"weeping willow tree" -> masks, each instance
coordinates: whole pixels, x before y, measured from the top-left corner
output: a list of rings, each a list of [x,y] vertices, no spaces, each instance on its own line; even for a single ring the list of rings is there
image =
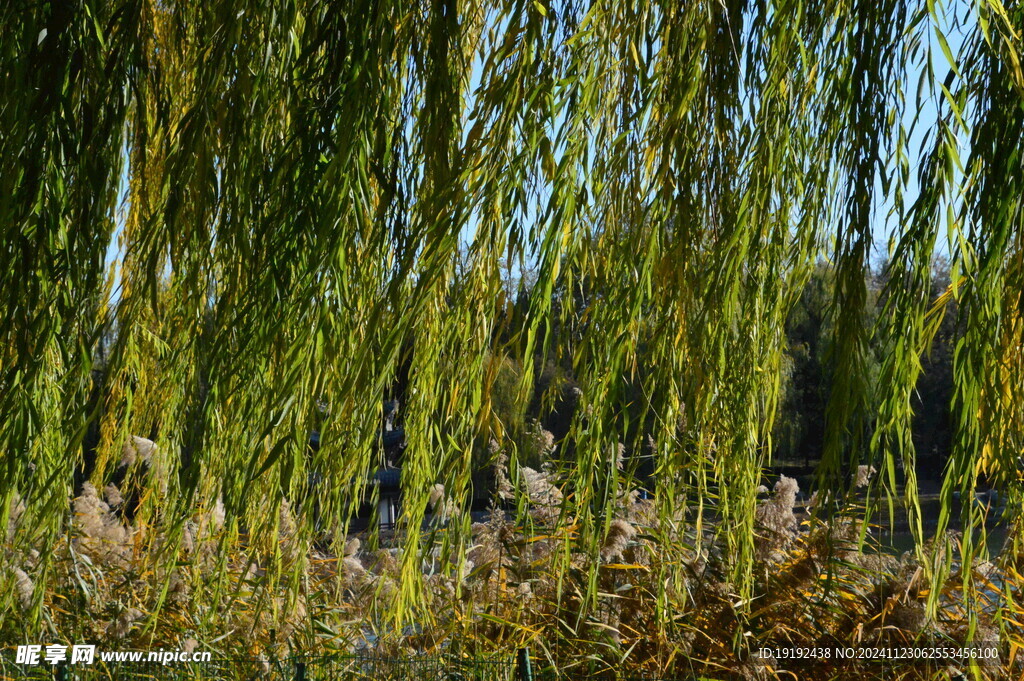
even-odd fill
[[[473,444],[507,435],[492,408],[492,386],[507,356],[523,364],[516,400],[529,399],[538,356],[569,357],[583,393],[568,436],[574,447],[562,511],[579,529],[572,542],[597,557],[623,477],[616,464],[620,443],[640,447],[639,429],[623,427],[623,414],[639,411],[652,429],[657,512],[667,518],[686,508],[697,533],[716,532],[739,594],[751,594],[757,489],[770,458],[787,316],[819,258],[835,267],[835,373],[819,479],[841,496],[851,464],[878,465],[881,498],[907,505],[922,557],[926,557],[914,472],[911,396],[945,305],[929,306],[929,274],[936,247],[949,249],[963,335],[955,355],[955,444],[943,485],[943,530],[957,490],[972,495],[980,471],[1009,481],[1010,562],[1020,555],[1024,494],[1016,482],[1021,436],[1024,80],[1020,63],[1024,8],[994,0],[952,6],[884,0],[652,3],[444,0],[320,2],[81,0],[7,4],[1,9],[0,221],[2,518],[22,506],[17,541],[40,548],[32,624],[38,627],[51,550],[61,539],[88,428],[100,433],[90,481],[103,485],[132,434],[153,437],[156,445],[136,520],[172,538],[151,544],[154,565],[173,563],[183,530],[197,509],[223,503],[228,527],[222,546],[269,546],[268,576],[296,587],[301,565],[275,543],[282,504],[293,508],[305,546],[324,530],[340,552],[354,508],[380,460],[381,398],[405,371],[404,527],[419,528],[437,482],[464,508],[469,501]],[[422,536],[408,531],[396,613],[423,618]],[[890,271],[877,326],[867,324],[865,277],[880,224],[889,226]],[[536,271],[513,331],[503,327],[515,302],[502,282],[507,267]],[[465,553],[469,521],[451,526],[445,544],[454,554]],[[872,341],[883,347],[881,376],[872,380],[864,359]],[[102,374],[94,373],[98,345],[116,329]],[[952,552],[935,550],[932,577],[949,571]],[[961,548],[965,561],[981,550],[967,532]],[[659,598],[660,618],[671,619],[673,603]],[[952,50],[945,34],[952,24],[962,43]],[[321,430],[320,450],[306,446],[313,429]],[[623,396],[640,380],[642,403]],[[964,526],[981,522],[968,503]],[[664,585],[683,577],[666,568]]]

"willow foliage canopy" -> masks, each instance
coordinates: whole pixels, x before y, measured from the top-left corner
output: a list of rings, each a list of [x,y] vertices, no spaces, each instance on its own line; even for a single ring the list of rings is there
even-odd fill
[[[406,527],[419,528],[436,482],[463,508],[469,501],[473,447],[506,438],[491,388],[506,356],[523,364],[517,400],[531,395],[536,360],[548,353],[571,358],[584,403],[571,424],[572,464],[564,470],[563,518],[579,529],[574,541],[596,555],[612,520],[608,508],[633,471],[616,466],[627,410],[643,417],[654,446],[656,504],[665,518],[682,508],[703,509],[690,522],[718,532],[740,592],[751,584],[757,487],[771,456],[786,316],[819,258],[835,267],[835,372],[820,479],[841,496],[852,465],[872,463],[882,472],[871,496],[907,504],[920,545],[924,538],[914,480],[911,397],[943,307],[929,304],[929,273],[936,248],[949,251],[962,336],[955,353],[955,442],[943,486],[943,528],[956,490],[970,495],[980,472],[1004,482],[1013,527],[1023,519],[1024,492],[1016,483],[1021,452],[1024,255],[1022,236],[1024,93],[1021,59],[1024,7],[992,0],[950,6],[892,0],[659,2],[425,1],[76,0],[71,2],[9,2],[0,7],[0,292],[0,510],[25,504],[20,540],[48,547],[64,532],[85,432],[98,420],[100,436],[92,482],[104,485],[131,435],[152,436],[157,444],[137,518],[178,538],[196,510],[223,501],[230,532],[224,543],[271,546],[270,574],[287,581],[294,567],[275,546],[277,507],[290,503],[307,542],[321,532],[343,543],[353,506],[380,460],[381,396],[407,371],[403,476]],[[889,274],[877,325],[865,322],[866,278],[878,224],[891,232]],[[406,613],[420,603],[422,536],[407,533],[399,604]],[[469,520],[449,526],[444,543],[455,555],[465,551]],[[536,272],[517,296],[502,283],[507,270]],[[101,340],[112,337],[101,381],[92,372]],[[881,375],[869,376],[865,354],[882,346]],[[154,554],[174,562],[175,542],[155,542]],[[311,430],[321,431],[320,450],[307,449]],[[980,552],[966,532],[962,551]]]

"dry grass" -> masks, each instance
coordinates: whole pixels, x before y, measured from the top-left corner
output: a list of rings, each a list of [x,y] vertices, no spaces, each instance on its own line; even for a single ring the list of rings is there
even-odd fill
[[[401,590],[401,551],[386,544],[377,550],[353,535],[338,556],[308,548],[297,597],[290,598],[286,583],[273,577],[274,550],[240,544],[220,555],[223,508],[197,513],[179,541],[175,566],[170,572],[157,569],[151,552],[169,546],[172,538],[147,536],[146,527],[130,526],[88,484],[74,502],[74,530],[42,561],[38,552],[6,546],[18,613],[34,608],[33,574],[44,569],[54,572],[40,604],[50,635],[61,640],[117,642],[122,647],[171,647],[210,650],[220,655],[350,652],[370,647],[387,654],[446,651],[480,655],[530,646],[540,665],[595,674],[614,670],[661,675],[697,674],[716,679],[869,679],[881,669],[876,662],[821,663],[805,668],[786,660],[757,656],[758,648],[826,646],[964,645],[971,636],[961,605],[964,575],[955,569],[945,586],[939,616],[926,617],[927,584],[923,566],[908,554],[901,557],[856,549],[859,524],[849,518],[799,523],[794,511],[796,483],[784,477],[758,509],[758,557],[752,603],[743,604],[713,541],[678,532],[679,520],[659,520],[651,502],[623,494],[596,555],[579,543],[572,517],[552,527],[562,492],[554,482],[536,471],[520,470],[528,500],[528,516],[519,523],[495,506],[488,521],[474,525],[466,561],[446,557],[439,544],[424,544],[425,607],[412,628],[396,627],[385,606]],[[979,612],[973,640],[998,643],[1003,656],[997,666],[977,666],[978,679],[999,679],[1022,671],[1014,652],[1023,632],[1014,618],[994,619],[994,607]],[[1017,591],[1021,576],[991,563],[978,563],[968,577],[969,585]],[[280,507],[278,550],[292,561],[302,545],[288,505]],[[887,679],[948,678],[955,665],[929,671],[919,663],[886,668]],[[17,614],[4,617],[3,642],[15,643]],[[228,563],[223,580],[215,578],[218,559]],[[445,506],[443,490],[436,489],[436,505]],[[460,511],[450,508],[454,523]]]

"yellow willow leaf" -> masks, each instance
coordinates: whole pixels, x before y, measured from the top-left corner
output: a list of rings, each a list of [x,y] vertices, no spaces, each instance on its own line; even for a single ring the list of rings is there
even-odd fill
[[[603,565],[602,567],[607,569],[622,570],[640,570],[649,571],[650,567],[639,564],[633,564],[613,563]]]

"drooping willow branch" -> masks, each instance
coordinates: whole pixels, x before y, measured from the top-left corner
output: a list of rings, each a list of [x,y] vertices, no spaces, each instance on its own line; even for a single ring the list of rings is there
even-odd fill
[[[932,61],[919,55],[938,19],[923,3],[672,2],[256,2],[130,2],[20,3],[0,9],[2,192],[0,398],[4,520],[17,499],[27,504],[26,542],[52,543],[60,534],[87,430],[100,428],[91,478],[104,482],[131,434],[152,435],[158,446],[137,520],[179,535],[195,508],[224,503],[231,530],[224,541],[269,548],[273,578],[295,576],[274,540],[281,504],[298,508],[306,544],[317,531],[340,543],[379,458],[380,399],[405,377],[404,527],[419,528],[435,482],[468,504],[474,447],[507,434],[491,407],[497,366],[510,355],[524,367],[516,399],[528,400],[538,357],[570,356],[583,394],[570,431],[564,516],[579,524],[578,544],[594,554],[610,524],[617,491],[637,470],[617,466],[620,446],[636,451],[651,440],[658,513],[719,531],[738,592],[751,592],[757,486],[771,453],[787,315],[819,257],[831,257],[835,271],[836,367],[821,481],[839,487],[845,465],[882,460],[889,492],[895,491],[895,461],[911,473],[905,494],[919,541],[910,399],[935,321],[923,298],[932,256],[947,213],[965,335],[956,357],[958,436],[942,498],[948,512],[955,488],[970,492],[980,467],[1009,477],[1019,445],[1021,222],[1021,8],[980,1],[948,77],[931,75],[933,97],[907,102],[908,73]],[[898,120],[908,110],[940,113],[912,206],[900,206],[881,328],[867,328],[865,282],[880,205],[900,203],[908,189],[907,146]],[[420,534],[407,531],[400,613],[421,603]],[[537,273],[521,302],[501,282],[508,266]],[[869,376],[864,356],[875,332],[885,352],[881,377]],[[117,331],[100,373],[93,372],[101,339]],[[446,541],[464,552],[466,528],[455,523]],[[306,445],[309,431],[320,430],[322,446],[313,454]],[[971,144],[961,169],[956,145],[967,135]]]

